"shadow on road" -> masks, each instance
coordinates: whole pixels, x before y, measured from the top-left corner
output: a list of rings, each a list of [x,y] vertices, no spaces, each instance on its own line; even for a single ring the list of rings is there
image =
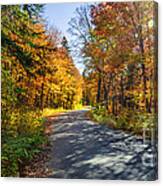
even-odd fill
[[[107,179],[120,180],[118,179],[127,180],[152,180],[156,179],[157,175],[155,175],[156,159],[153,155],[154,150],[149,143],[143,144],[142,138],[123,132],[123,131],[111,129],[106,126],[97,124],[91,121],[85,116],[86,110],[80,111],[74,111],[67,113],[61,115],[56,118],[52,118],[53,120],[52,128],[53,132],[50,138],[52,143],[52,154],[51,159],[50,166],[53,170],[51,177],[57,178],[86,179]]]

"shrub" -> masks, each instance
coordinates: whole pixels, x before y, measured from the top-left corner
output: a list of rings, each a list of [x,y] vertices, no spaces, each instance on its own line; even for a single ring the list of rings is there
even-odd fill
[[[38,134],[34,134],[36,135],[28,136],[18,136],[14,138],[7,139],[6,143],[3,143],[2,146],[2,158],[1,156],[2,162],[2,176],[20,176],[22,167],[30,160],[31,160],[36,153],[40,152],[41,148],[39,145],[42,144],[43,141],[45,141],[45,139],[42,135]]]
[[[29,108],[20,108],[18,109],[13,109],[11,113],[8,112],[8,117],[2,120],[2,151],[1,158],[2,170],[1,172],[2,176],[21,176],[21,170],[24,165],[30,160],[34,157],[33,156],[41,150],[41,144],[48,142],[43,132],[44,130],[43,122],[45,121],[41,118],[41,114],[42,113],[37,110],[29,111]]]
[[[99,107],[91,111],[91,115],[94,120],[102,124],[108,124],[110,126],[114,127],[116,124],[115,118],[112,114],[108,114],[107,110],[103,107]]]
[[[141,134],[142,135],[144,129],[147,129],[147,131],[151,131],[149,130],[153,129],[157,129],[157,126],[154,125],[157,123],[157,119],[156,114],[151,113],[135,112],[129,110],[123,109],[123,111],[116,116],[112,114],[110,114],[103,108],[97,108],[91,111],[91,116],[93,119],[101,124],[107,124],[107,125],[118,129],[122,129],[131,131],[137,134]],[[151,135],[150,132],[148,132],[147,135],[149,136]]]

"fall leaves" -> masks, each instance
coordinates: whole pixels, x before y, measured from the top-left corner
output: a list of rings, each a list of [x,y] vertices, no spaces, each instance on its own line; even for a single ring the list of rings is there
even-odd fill
[[[39,141],[40,145],[43,141],[42,130],[43,132],[42,123],[40,122],[41,112],[44,108],[56,108],[72,109],[80,103],[93,105],[104,110],[104,115],[108,114],[115,117],[119,121],[121,127],[125,122],[127,126],[132,125],[132,129],[138,126],[142,129],[143,125],[146,125],[147,118],[154,118],[157,113],[157,55],[156,46],[157,35],[156,4],[153,2],[130,2],[116,3],[106,2],[92,5],[88,7],[81,7],[77,9],[75,17],[70,20],[69,27],[74,39],[73,46],[70,47],[65,37],[56,29],[52,28],[46,31],[46,23],[42,18],[41,14],[43,5],[24,5],[2,6],[2,30],[1,30],[2,42],[2,143],[4,163],[3,170],[3,175],[16,175],[24,160],[28,159],[28,156],[32,157],[35,152],[29,152],[32,146],[37,147]],[[82,60],[85,67],[82,78],[72,59],[70,52],[72,47],[79,60]],[[14,143],[19,143],[21,150],[21,154],[19,151]],[[13,154],[14,159],[10,158],[10,154],[16,150],[17,154]],[[9,165],[11,165],[10,173],[6,171]],[[142,113],[144,114],[141,119],[139,117]],[[141,124],[142,119],[145,124]],[[97,115],[102,113],[97,112]]]
[[[82,78],[79,72],[75,66],[69,52],[68,46],[66,43],[66,37],[62,43],[63,38],[62,34],[55,29],[46,30],[46,22],[42,20],[41,14],[43,5],[30,5],[16,5],[2,6],[2,28],[1,32],[2,40],[2,94],[2,152],[2,176],[14,176],[21,175],[21,170],[25,163],[34,157],[36,153],[40,152],[40,146],[45,143],[47,140],[44,135],[44,120],[42,117],[42,110],[45,108],[54,108],[73,109],[76,105],[80,103],[82,95]]]
[[[117,115],[123,111],[123,109],[134,110],[137,112],[144,112],[157,113],[157,103],[156,94],[157,84],[156,80],[157,74],[157,62],[154,56],[156,55],[154,47],[154,41],[156,38],[156,10],[154,2],[131,2],[113,3],[107,2],[90,6],[90,21],[92,25],[90,30],[87,33],[90,39],[83,47],[82,51],[87,59],[85,71],[86,93],[89,89],[89,93],[86,99],[93,104],[97,105],[98,104],[105,106],[109,113]],[[96,100],[93,98],[96,93]],[[93,80],[89,78],[93,76]]]
[[[10,6],[2,8],[2,14],[12,14],[11,19],[13,19],[12,24],[10,18],[3,17],[2,22],[2,44],[2,52],[3,58],[2,62],[7,71],[8,69],[8,61],[10,64],[11,75],[15,82],[16,89],[20,91],[18,97],[20,104],[24,103],[29,106],[42,108],[50,106],[55,107],[73,107],[75,103],[80,101],[81,97],[81,90],[77,84],[80,84],[82,80],[78,71],[74,65],[72,59],[69,55],[67,49],[63,46],[61,44],[62,37],[60,33],[54,30],[48,32],[45,30],[45,26],[40,17],[36,19],[35,17],[31,19],[29,14],[29,20],[25,17],[29,12],[30,7],[27,6],[24,11],[21,8],[21,6]],[[60,39],[60,48],[58,43],[54,42]],[[65,106],[67,101],[69,106]],[[16,19],[18,15],[21,18]],[[27,7],[28,11],[25,11]],[[5,37],[7,40],[5,43]],[[78,78],[78,81],[74,80]]]

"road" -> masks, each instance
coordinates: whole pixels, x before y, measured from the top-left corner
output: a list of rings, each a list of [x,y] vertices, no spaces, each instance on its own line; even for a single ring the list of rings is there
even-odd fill
[[[52,175],[49,177],[56,178],[81,179],[101,179],[124,180],[153,180],[157,178],[156,169],[156,161],[154,155],[155,149],[151,147],[150,143],[143,144],[143,140],[142,138],[126,132],[119,130],[112,129],[107,126],[98,124],[90,120],[86,115],[87,110],[81,110],[79,111],[74,111],[62,114],[57,117],[51,118],[52,122],[52,129],[53,131],[50,137],[51,142],[52,146],[51,159],[49,165],[52,170]]]

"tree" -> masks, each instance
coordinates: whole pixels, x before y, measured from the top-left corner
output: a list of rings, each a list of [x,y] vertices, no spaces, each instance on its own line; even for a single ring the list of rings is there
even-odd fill
[[[41,14],[43,7],[42,5],[34,5],[14,5],[2,6],[2,28],[1,32],[2,40],[2,84],[3,88],[2,95],[2,148],[2,176],[14,176],[21,175],[23,165],[39,151],[42,144],[46,141],[43,133],[44,127],[42,124],[42,112],[46,107],[55,108],[73,109],[78,103],[79,105],[82,95],[82,78],[79,72],[75,66],[68,50],[66,40],[62,44],[62,34],[56,29],[46,30],[45,23],[42,19]]]
[[[154,3],[150,2],[145,3],[141,2],[131,2],[117,3],[105,2],[92,5],[87,14],[90,15],[88,25],[91,25],[85,34],[78,32],[78,37],[81,43],[83,44],[81,50],[85,67],[85,75],[86,83],[90,84],[89,78],[93,77],[95,81],[91,80],[95,88],[91,90],[96,92],[96,101],[94,99],[94,104],[100,105],[104,105],[107,111],[116,115],[120,114],[124,109],[133,110],[140,112],[153,112],[155,106],[154,95],[156,91],[156,81],[152,81],[156,75],[156,62],[153,57],[154,44],[154,34],[156,31],[154,16]],[[83,20],[83,14],[80,14],[75,20],[76,25],[70,25],[73,30],[77,31],[79,27],[79,23]],[[95,92],[90,93],[95,96]],[[90,99],[92,99],[89,92]]]

